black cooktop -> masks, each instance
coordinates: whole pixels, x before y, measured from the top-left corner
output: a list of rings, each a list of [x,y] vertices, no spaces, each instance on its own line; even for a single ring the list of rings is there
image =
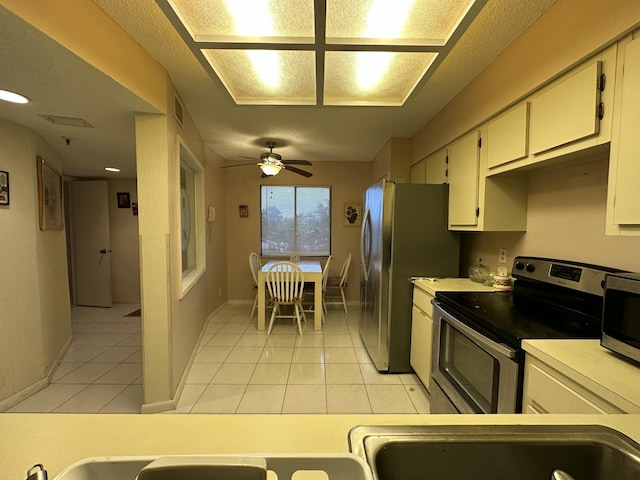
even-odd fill
[[[491,338],[520,349],[522,339],[543,339],[600,338],[601,333],[596,304],[593,312],[588,313],[575,311],[562,304],[552,305],[539,300],[525,297],[509,292],[436,292],[436,298],[447,311],[459,320],[475,328]]]

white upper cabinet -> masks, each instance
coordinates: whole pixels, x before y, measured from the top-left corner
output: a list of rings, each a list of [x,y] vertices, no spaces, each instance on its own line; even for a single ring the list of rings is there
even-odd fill
[[[451,145],[449,149],[449,222],[450,228],[469,226],[477,226],[478,192],[480,149],[480,131],[476,130],[466,135]]]
[[[448,182],[448,149],[442,149],[425,159],[426,170],[425,175],[425,183],[430,184],[442,184]]]
[[[488,121],[487,145],[488,151],[487,175],[496,175],[517,170],[526,171],[547,166],[551,164],[588,158],[595,160],[608,156],[612,132],[617,64],[618,45],[614,44],[530,95],[510,109]]]
[[[484,138],[487,133],[487,127],[471,132],[450,146],[449,151],[449,229],[460,231],[526,231],[526,210],[528,194],[528,177],[520,175],[486,176],[487,150],[484,146]]]
[[[523,102],[488,122],[487,133],[487,139],[488,159],[487,164],[488,168],[493,168],[526,157],[528,152],[529,110],[529,102]]]
[[[640,49],[640,39],[636,39],[624,45],[624,52],[621,56],[621,60],[619,81],[616,87],[619,93],[616,97],[616,107],[614,123],[614,132],[611,142],[611,155],[609,163],[609,182],[607,194],[607,218],[606,235],[640,235],[640,190],[637,185],[640,178],[640,116]]]
[[[447,183],[448,167],[448,151],[447,148],[440,150],[410,167],[410,183],[442,184]]]
[[[532,154],[537,154],[545,151],[589,136],[596,135],[599,131],[600,78],[602,66],[600,60],[590,63],[574,73],[556,83],[531,99],[530,124],[530,150]]]

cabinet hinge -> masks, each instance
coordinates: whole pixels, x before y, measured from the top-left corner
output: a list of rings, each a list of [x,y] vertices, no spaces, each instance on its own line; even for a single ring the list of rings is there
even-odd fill
[[[479,206],[476,210],[476,217],[479,217],[480,213],[480,210]]]
[[[597,117],[601,120],[603,119],[605,110],[605,107],[603,102],[600,102],[597,107]]]
[[[478,148],[481,148],[482,146],[482,138],[479,138],[478,141]]]
[[[445,163],[448,164],[449,162],[449,157],[447,154],[445,158]]]
[[[605,90],[606,84],[606,75],[603,73],[599,76],[598,87],[601,92]]]
[[[448,169],[445,169],[445,178],[449,177],[448,176]]]

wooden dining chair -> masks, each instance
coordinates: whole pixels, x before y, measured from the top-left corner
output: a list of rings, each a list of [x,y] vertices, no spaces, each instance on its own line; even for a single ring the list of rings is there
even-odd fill
[[[348,311],[345,293],[346,291],[352,255],[350,251],[345,259],[338,277],[332,277],[327,280],[325,296],[332,297],[338,293],[340,294],[342,302],[327,302],[330,304],[341,304],[347,316]]]
[[[266,282],[270,297],[273,304],[273,308],[267,332],[267,335],[270,335],[275,318],[294,318],[297,322],[299,334],[302,335],[302,330],[301,321],[305,319],[302,305],[304,286],[304,279],[303,272],[297,264],[283,260],[272,265],[267,272],[266,277]],[[286,314],[280,307],[293,306],[293,314]]]
[[[327,311],[324,297],[326,290],[329,277],[329,267],[333,258],[330,254],[326,261],[322,271],[322,315],[322,323],[325,323],[325,315]],[[310,283],[305,286],[305,297],[311,296],[310,304],[307,310],[303,310],[306,312],[314,312],[315,298],[315,285],[312,283]]]
[[[250,269],[252,276],[254,290],[256,291],[255,298],[253,304],[251,315],[252,320],[254,315],[257,309],[258,299],[258,273],[262,267],[262,264],[259,256],[253,251],[249,256],[249,263]]]

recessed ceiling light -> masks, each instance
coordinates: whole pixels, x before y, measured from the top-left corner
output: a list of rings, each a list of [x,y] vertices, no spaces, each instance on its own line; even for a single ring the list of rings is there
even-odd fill
[[[111,167],[105,167],[105,170],[111,172],[120,172],[120,170],[119,168]]]
[[[8,102],[21,104],[25,104],[31,101],[26,97],[17,93],[6,90],[0,89],[0,99]]]

